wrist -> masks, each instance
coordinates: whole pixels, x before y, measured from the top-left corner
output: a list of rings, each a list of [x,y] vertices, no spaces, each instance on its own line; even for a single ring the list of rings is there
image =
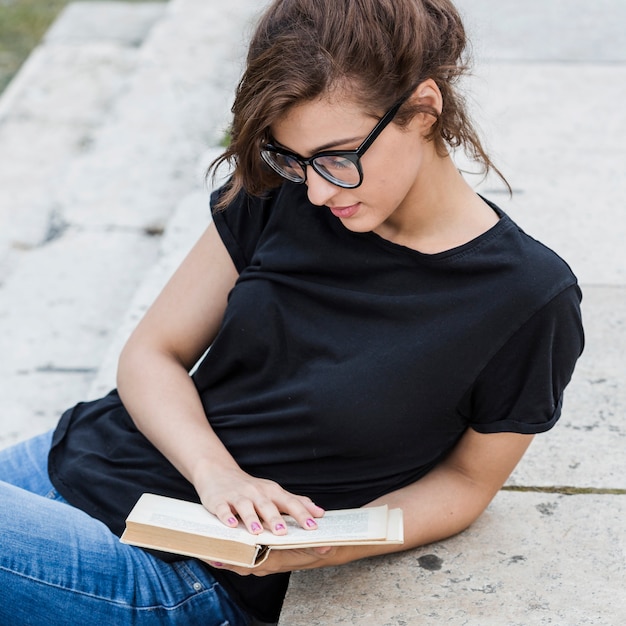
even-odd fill
[[[230,455],[212,455],[209,457],[204,455],[195,459],[190,471],[190,479],[197,492],[201,494],[204,488],[207,483],[214,483],[217,476],[222,477],[228,474],[237,473],[241,473],[242,471],[234,460]]]

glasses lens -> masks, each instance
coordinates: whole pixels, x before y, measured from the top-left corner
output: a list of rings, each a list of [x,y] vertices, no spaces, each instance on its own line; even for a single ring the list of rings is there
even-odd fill
[[[304,182],[305,178],[305,173],[299,162],[292,156],[269,150],[261,150],[261,157],[281,176],[293,182],[300,183]]]
[[[344,156],[338,155],[328,155],[319,157],[314,159],[313,165],[316,170],[329,181],[342,186],[354,187],[359,185],[361,181],[361,177],[360,172],[355,162]]]

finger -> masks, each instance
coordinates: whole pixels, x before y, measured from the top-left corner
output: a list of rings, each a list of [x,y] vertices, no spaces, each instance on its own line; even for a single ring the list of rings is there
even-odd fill
[[[302,528],[310,530],[316,529],[318,525],[316,519],[324,516],[324,509],[314,504],[308,497],[298,496],[284,492],[284,496],[278,504],[281,511],[291,516]]]
[[[251,534],[260,534],[264,530],[262,522],[257,512],[257,508],[251,500],[247,498],[240,498],[230,504],[237,512],[242,522]],[[277,509],[275,515],[279,515]]]
[[[276,535],[285,535],[287,532],[287,525],[278,508],[271,500],[264,500],[256,505],[256,510],[259,517],[263,521],[265,528],[266,528]]]
[[[289,514],[306,528],[316,528],[317,526],[312,513],[308,511],[307,504],[316,515],[323,514],[323,510],[313,505],[310,499],[297,496],[286,491],[276,483],[269,481],[262,481],[260,490],[256,493],[232,500],[230,504],[237,512],[249,531],[255,534],[261,532],[257,524],[261,524],[264,528],[277,535],[283,535],[288,532],[287,525],[282,515],[283,512]]]
[[[305,507],[309,512],[313,516],[317,518],[322,517],[326,510],[316,504],[308,497],[300,496],[299,498]]]
[[[226,525],[232,528],[236,528],[239,524],[236,514],[228,503],[224,502],[215,507],[214,513],[219,520]]]
[[[252,568],[241,567],[214,561],[203,561],[212,567],[216,569],[228,570],[236,573],[243,576],[247,576],[252,574]]]

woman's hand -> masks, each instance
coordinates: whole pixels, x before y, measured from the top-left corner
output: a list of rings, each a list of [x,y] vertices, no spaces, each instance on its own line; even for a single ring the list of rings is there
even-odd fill
[[[279,550],[270,550],[268,557],[262,564],[254,568],[242,567],[210,561],[206,562],[213,567],[220,569],[227,569],[243,576],[251,575],[260,576],[306,569],[312,569],[332,565],[331,560],[340,548],[336,547],[319,547],[318,548]]]
[[[227,526],[236,527],[240,519],[251,534],[258,534],[266,529],[277,535],[283,535],[288,532],[282,514],[287,514],[294,518],[303,529],[313,530],[317,528],[316,518],[324,516],[324,510],[312,502],[308,497],[292,494],[273,481],[253,477],[234,465],[225,468],[213,466],[204,470],[198,478],[197,472],[194,484],[206,509],[217,516]]]

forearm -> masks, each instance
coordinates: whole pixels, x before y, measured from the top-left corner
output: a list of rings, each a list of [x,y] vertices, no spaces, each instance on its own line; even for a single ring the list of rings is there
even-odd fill
[[[204,413],[200,398],[188,372],[217,335],[226,307],[228,294],[237,280],[237,272],[213,224],[206,230],[144,316],[122,350],[119,361],[117,383],[120,395],[138,429],[152,442],[198,490],[198,478],[206,474],[206,466],[235,466],[233,459],[213,432]]]
[[[390,493],[370,503],[371,506],[386,504],[391,508],[399,508],[403,509],[404,525],[404,544],[364,546],[346,546],[340,547],[310,567],[333,566],[373,556],[402,551],[442,540],[457,534],[471,525],[481,514],[489,503],[494,494],[485,490],[455,470],[442,466],[433,470],[419,481],[402,489]]]
[[[386,504],[391,508],[403,509],[405,542],[401,545],[359,546],[338,548],[310,568],[340,564],[366,557],[409,549],[444,539],[463,531],[479,517],[502,486],[532,441],[532,436],[513,433],[481,434],[468,429],[457,445],[446,459],[420,480],[375,500],[370,505]]]
[[[421,480],[407,487],[391,493],[370,503],[372,506],[386,504],[391,508],[402,508],[404,515],[405,542],[400,544],[353,546],[343,546],[323,549],[279,550],[270,553],[270,557],[264,564],[252,571],[239,568],[230,568],[242,574],[251,573],[262,576],[283,571],[313,569],[340,565],[364,558],[406,550],[449,537],[463,530],[477,518],[487,505],[490,498],[458,472],[443,466],[433,470]]]
[[[198,393],[183,363],[178,361],[172,354],[136,345],[131,337],[122,354],[118,371],[118,387],[120,395],[137,427],[194,486],[204,506],[228,526],[237,526],[239,518],[251,533],[258,534],[265,527],[278,534],[287,532],[281,512],[290,514],[305,528],[315,527],[314,518],[322,516],[324,511],[307,498],[286,491],[275,482],[251,476],[242,470],[210,426]]]
[[[209,425],[198,393],[185,367],[171,356],[152,350],[146,355],[143,349],[134,345],[131,340],[121,355],[118,371],[118,388],[120,395],[136,426],[167,459],[197,488],[203,477],[218,467],[236,467],[235,462]]]

